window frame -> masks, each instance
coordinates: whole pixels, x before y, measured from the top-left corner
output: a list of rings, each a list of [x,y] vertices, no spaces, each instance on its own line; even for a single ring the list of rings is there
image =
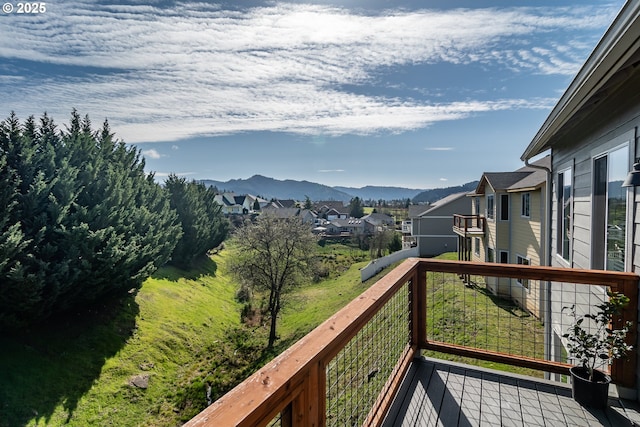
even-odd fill
[[[570,266],[572,259],[573,203],[573,194],[574,190],[573,175],[573,164],[559,168],[556,178],[556,223],[557,227],[556,232],[556,255]],[[570,193],[565,200],[565,173],[570,179],[570,183],[568,187]],[[567,231],[566,240],[565,244],[565,231]],[[567,219],[568,224],[564,223]]]
[[[620,152],[626,154],[626,169],[623,174],[625,178],[631,167],[632,154],[630,150],[633,133],[627,133],[613,140],[603,149],[597,152],[592,151],[591,162],[591,190],[592,194],[591,213],[591,239],[590,268],[611,271],[627,271],[630,265],[631,249],[629,224],[632,207],[630,206],[632,197],[629,189],[625,189],[625,212],[624,221],[625,229],[623,235],[624,241],[622,270],[609,269],[609,259],[607,255],[609,218],[609,186],[611,182],[612,171],[611,162],[611,155]],[[605,194],[602,200],[597,199],[596,181],[597,175],[596,164],[605,158]],[[604,241],[599,240],[602,235],[596,236],[597,231],[604,231]],[[601,249],[603,257],[597,261],[598,249]],[[599,216],[599,211],[604,208],[603,216]],[[595,222],[603,220],[599,228]],[[596,244],[603,244],[604,248],[597,248]]]
[[[530,192],[526,192],[521,194],[521,216],[525,218],[531,218],[531,194]]]
[[[519,265],[531,265],[531,263],[530,258],[519,254],[516,254],[516,263]],[[516,281],[517,283],[529,292],[530,292],[530,284],[529,279],[517,278]],[[522,261],[526,261],[526,263],[524,262]]]
[[[495,249],[491,247],[489,247],[487,248],[486,257],[486,262],[495,263]]]
[[[509,221],[510,213],[509,205],[510,201],[510,199],[509,194],[500,194],[500,211],[499,220],[502,221]],[[506,198],[506,202],[505,204],[505,200]]]
[[[493,194],[487,194],[486,197],[486,215],[488,220],[490,220],[494,221],[495,219],[495,194],[491,193]]]

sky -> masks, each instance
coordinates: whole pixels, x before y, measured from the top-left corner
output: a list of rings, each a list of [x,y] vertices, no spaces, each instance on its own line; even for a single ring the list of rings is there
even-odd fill
[[[483,172],[511,171],[523,166],[520,156],[623,5],[625,1],[545,0],[301,1],[238,1],[225,2],[52,0],[41,3],[37,13],[19,13],[17,0],[5,0],[0,16],[0,121],[14,111],[21,120],[47,112],[63,130],[74,108],[98,129],[106,118],[117,138],[135,146],[145,158],[146,168],[160,183],[171,173],[190,179],[245,179],[257,174],[279,179],[305,180],[333,186],[397,186],[421,189],[453,186],[479,179]]]

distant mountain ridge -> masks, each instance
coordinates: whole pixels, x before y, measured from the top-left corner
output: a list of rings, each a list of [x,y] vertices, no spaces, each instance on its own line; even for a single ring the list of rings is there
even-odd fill
[[[202,180],[201,182],[208,186],[215,186],[221,191],[227,191],[239,194],[250,194],[262,197],[266,199],[276,198],[277,199],[290,199],[302,201],[308,196],[312,200],[334,200],[338,201],[349,202],[353,196],[328,186],[307,181],[283,180],[278,180],[260,175],[255,175],[247,179],[234,179],[224,182],[212,180]]]
[[[477,181],[454,187],[431,189],[413,189],[401,187],[385,186],[367,186],[360,188],[338,186],[334,187],[307,181],[285,180],[279,180],[259,175],[255,175],[247,179],[233,179],[225,182],[208,179],[199,181],[208,186],[215,186],[218,190],[232,192],[239,194],[250,194],[262,197],[266,199],[291,199],[303,202],[307,196],[313,201],[329,200],[342,201],[346,203],[356,196],[364,200],[403,200],[410,199],[415,203],[436,201],[451,194],[463,191],[473,191],[477,185]]]
[[[477,187],[479,181],[476,180],[459,186],[448,187],[444,188],[438,188],[434,189],[426,190],[415,196],[412,200],[412,202],[417,203],[432,203],[437,201],[451,194],[474,191]]]

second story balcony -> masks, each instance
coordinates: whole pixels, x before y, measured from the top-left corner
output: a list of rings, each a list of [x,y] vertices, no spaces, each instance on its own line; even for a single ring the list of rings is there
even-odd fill
[[[569,364],[562,349],[561,335],[572,323],[563,313],[562,307],[574,305],[589,307],[601,302],[607,289],[623,293],[631,299],[619,322],[638,321],[638,275],[627,273],[502,264],[412,258],[405,261],[333,316],[190,421],[187,426],[305,426],[488,425],[631,425],[638,420],[626,401],[612,395],[608,410],[593,410],[579,406],[572,398],[567,383]],[[610,373],[620,393],[636,393],[636,354],[635,349],[627,358],[618,360],[611,366]],[[511,298],[498,298],[486,291],[487,283],[493,280],[510,280],[513,284]],[[546,311],[542,318],[530,314],[524,305],[515,302],[534,298]],[[627,342],[636,344],[636,327],[627,337]],[[461,275],[472,279],[462,282]]]
[[[463,237],[478,236],[483,236],[485,233],[485,220],[484,216],[478,215],[467,215],[453,214],[453,231],[457,234]]]

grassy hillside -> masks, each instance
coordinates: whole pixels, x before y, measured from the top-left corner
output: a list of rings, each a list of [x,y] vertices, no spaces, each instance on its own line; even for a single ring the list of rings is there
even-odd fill
[[[225,272],[225,263],[231,252],[223,251],[188,273],[172,268],[163,268],[145,282],[139,292],[122,301],[106,301],[99,310],[92,308],[51,322],[44,330],[0,338],[0,427],[20,425],[41,426],[69,425],[74,426],[174,426],[196,414],[206,403],[206,384],[210,384],[214,400],[273,355],[260,353],[266,342],[266,332],[257,327],[250,330],[240,328],[240,306],[234,299],[236,286]],[[277,349],[284,349],[332,314],[364,290],[374,279],[365,284],[360,283],[359,268],[367,263],[360,262],[347,269],[342,267],[343,275],[300,288],[284,309]],[[329,260],[341,265],[361,258],[362,254],[335,247],[323,249]]]
[[[203,362],[209,346],[223,338],[226,330],[239,324],[238,308],[234,300],[235,285],[222,274],[217,274],[215,261],[206,260],[186,277],[178,270],[166,267],[146,281],[139,292],[122,302],[105,302],[98,315],[95,309],[58,319],[42,331],[11,337],[0,337],[0,426],[31,425],[58,425],[85,426],[176,425],[184,405],[175,389],[176,384],[184,384],[207,363]],[[216,257],[216,262],[224,264],[225,253]],[[137,387],[131,383],[143,384],[148,379],[147,389]]]

